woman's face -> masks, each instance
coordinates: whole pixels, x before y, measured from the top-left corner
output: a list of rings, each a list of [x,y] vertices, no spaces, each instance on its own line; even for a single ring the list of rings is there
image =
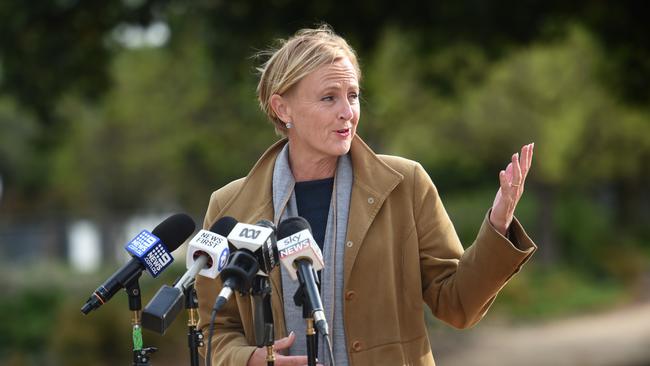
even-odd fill
[[[341,58],[333,63],[322,66],[302,79],[283,99],[286,104],[286,116],[293,125],[288,131],[288,136],[292,147],[292,151],[310,159],[319,159],[342,156],[348,152],[360,117],[359,92],[359,85],[355,68],[347,58]]]

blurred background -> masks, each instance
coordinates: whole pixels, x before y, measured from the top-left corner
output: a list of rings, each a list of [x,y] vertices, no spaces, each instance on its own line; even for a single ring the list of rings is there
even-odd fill
[[[123,246],[140,229],[151,229],[171,212],[188,211],[201,226],[211,191],[247,173],[266,147],[277,139],[255,100],[257,53],[304,27],[327,21],[358,50],[363,71],[360,134],[376,151],[419,160],[434,180],[463,242],[470,245],[498,187],[498,172],[524,143],[535,141],[535,159],[517,215],[540,248],[530,263],[501,293],[485,319],[472,330],[456,331],[426,315],[434,354],[439,365],[650,365],[650,24],[644,1],[414,1],[301,1],[203,0],[35,1],[3,0],[0,4],[0,340],[0,365],[113,365],[130,363],[131,332],[126,297],[121,291],[111,302],[85,317],[78,310],[91,292],[127,258]],[[156,365],[188,364],[185,312],[163,338],[145,330],[145,344],[161,348],[151,360]],[[174,265],[159,278],[141,277],[144,305],[164,282],[169,284],[184,271],[183,251],[178,249]]]

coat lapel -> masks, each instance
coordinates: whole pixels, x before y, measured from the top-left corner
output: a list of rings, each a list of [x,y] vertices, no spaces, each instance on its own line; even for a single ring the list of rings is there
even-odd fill
[[[373,221],[387,197],[403,179],[402,175],[390,167],[375,154],[359,137],[355,136],[351,148],[351,157],[354,175],[354,181],[351,196],[350,209],[348,222],[346,246],[344,260],[344,286],[347,284],[358,253],[362,245],[373,245],[373,243],[364,243],[365,236]]]

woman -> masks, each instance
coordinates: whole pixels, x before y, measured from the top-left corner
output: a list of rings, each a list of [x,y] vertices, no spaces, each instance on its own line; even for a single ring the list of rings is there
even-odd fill
[[[268,148],[246,177],[235,181],[212,193],[204,224],[206,228],[225,214],[251,224],[262,218],[272,218],[276,224],[288,217],[299,215],[309,220],[317,242],[322,246],[326,265],[321,274],[321,293],[330,330],[337,365],[434,365],[424,320],[424,302],[436,316],[456,328],[472,327],[484,315],[497,293],[527,260],[536,248],[513,215],[531,164],[534,145],[526,145],[499,174],[500,188],[472,246],[464,251],[431,180],[419,163],[397,157],[376,154],[355,134],[360,117],[359,94],[360,71],[355,53],[345,41],[326,27],[299,31],[279,48],[262,67],[258,91],[259,103],[279,133],[287,137]],[[250,299],[238,295],[218,314],[213,342],[212,363],[216,365],[265,365],[265,350],[254,348],[253,320]],[[297,286],[284,271],[277,267],[271,275],[273,313],[276,332],[275,349],[286,355],[276,355],[276,365],[306,365],[303,318],[291,299]],[[200,304],[200,327],[206,331],[211,308],[221,286],[220,282],[198,276],[196,285]],[[321,348],[320,361],[327,361]]]

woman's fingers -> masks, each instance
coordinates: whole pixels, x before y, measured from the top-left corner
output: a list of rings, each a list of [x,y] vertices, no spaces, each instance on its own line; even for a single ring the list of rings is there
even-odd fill
[[[530,145],[524,145],[521,150],[520,164],[522,176],[522,181],[525,180],[527,172],[529,167],[528,163],[528,159],[530,151]]]
[[[528,146],[530,147],[529,150],[527,165],[528,165],[528,171],[532,165],[532,161],[534,148],[534,143],[532,143]]]
[[[275,353],[275,360],[274,364],[277,366],[303,366],[308,364],[308,360],[307,356],[286,356]],[[274,346],[274,351],[280,351],[288,348],[292,346],[296,339],[295,333],[291,332],[288,336],[275,341]]]
[[[509,182],[506,175],[506,171],[505,170],[501,170],[499,173],[499,178],[501,190],[504,191],[509,189]]]
[[[534,142],[529,144],[522,147],[522,155],[520,161],[520,163],[522,167],[522,173],[524,182],[526,178],[532,164],[533,151],[534,147]]]
[[[292,331],[288,336],[275,341],[274,345],[274,349],[277,350],[283,350],[289,348],[295,341],[295,333]]]
[[[511,161],[513,174],[511,183],[513,187],[517,188],[517,189],[522,185],[523,181],[522,177],[522,173],[519,160],[519,155],[520,154],[516,153],[512,155]]]
[[[275,359],[274,365],[279,366],[304,366],[308,364],[308,356],[285,356],[276,354]]]

